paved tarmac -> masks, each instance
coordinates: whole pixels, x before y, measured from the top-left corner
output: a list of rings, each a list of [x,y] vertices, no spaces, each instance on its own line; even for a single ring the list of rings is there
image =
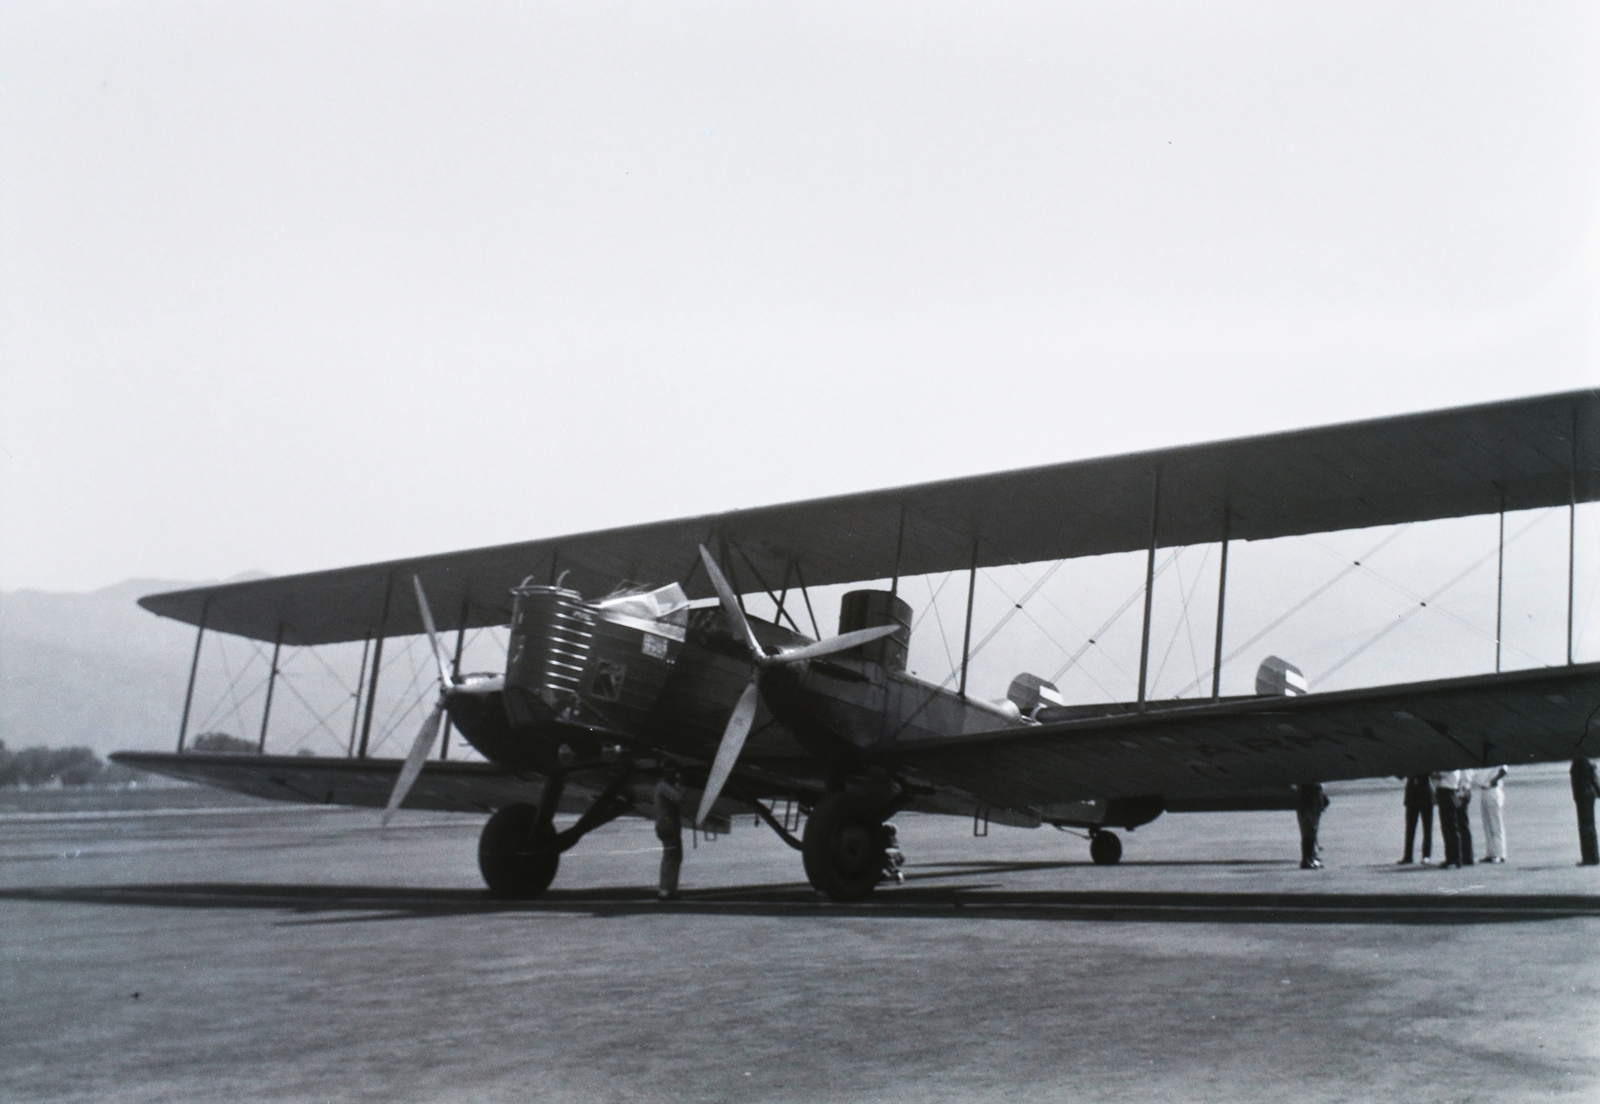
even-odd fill
[[[684,903],[660,907],[649,898],[657,853],[648,823],[617,822],[568,853],[554,889],[540,903],[506,906],[483,897],[473,859],[481,818],[405,813],[386,831],[371,812],[260,805],[209,809],[191,793],[117,810],[0,801],[0,1100],[257,1101],[1600,1101],[1600,870],[1580,868],[1564,767],[1516,771],[1507,797],[1511,862],[1456,871],[1397,866],[1402,822],[1398,782],[1340,786],[1323,824],[1328,870],[1300,872],[1292,813],[1166,817],[1130,835],[1119,867],[1090,866],[1086,842],[1067,833],[996,828],[975,840],[970,820],[900,817],[909,880],[851,908],[822,904],[804,883],[797,854],[749,822],[687,854]]]

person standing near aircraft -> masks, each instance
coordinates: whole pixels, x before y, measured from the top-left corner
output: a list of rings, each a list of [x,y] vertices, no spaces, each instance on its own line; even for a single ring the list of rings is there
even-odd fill
[[[885,881],[891,880],[898,884],[903,884],[905,880],[903,869],[905,861],[904,853],[899,844],[896,826],[892,823],[884,823],[884,852],[885,860],[884,869]]]
[[[658,900],[669,901],[678,899],[678,883],[683,854],[682,833],[682,805],[683,795],[681,774],[675,770],[662,777],[656,786],[654,796],[656,811],[655,832],[662,845],[659,880]]]
[[[1470,806],[1472,798],[1472,784],[1473,772],[1469,770],[1457,771],[1458,781],[1455,793],[1457,803],[1456,810],[1456,823],[1461,866],[1469,866],[1475,864],[1474,847],[1470,825]]]
[[[1446,849],[1446,867],[1457,868],[1474,864],[1472,836],[1470,830],[1469,810],[1471,798],[1471,771],[1435,772],[1432,777],[1435,788],[1435,802]]]
[[[1600,778],[1596,774],[1594,764],[1586,758],[1574,758],[1571,763],[1570,773],[1573,798],[1576,806],[1581,854],[1580,865],[1600,865],[1600,846],[1597,841],[1594,813],[1594,802],[1600,794]]]
[[[1504,794],[1503,782],[1508,772],[1504,765],[1473,772],[1475,785],[1483,790],[1480,812],[1485,838],[1486,854],[1482,861],[1495,864],[1504,863],[1506,859],[1506,847],[1503,822]]]
[[[1419,819],[1422,827],[1421,861],[1425,865],[1431,861],[1432,832],[1434,808],[1433,789],[1428,775],[1417,775],[1406,778],[1404,797],[1406,824],[1404,854],[1399,864],[1411,864],[1413,860],[1413,846]]]
[[[1458,868],[1461,864],[1461,853],[1456,801],[1460,771],[1442,771],[1433,773],[1430,777],[1434,792],[1434,803],[1438,813],[1439,829],[1444,849],[1443,868]]]
[[[1296,812],[1300,830],[1302,858],[1300,865],[1301,869],[1320,869],[1324,866],[1318,855],[1318,832],[1321,814],[1331,804],[1319,783],[1297,785],[1297,797]]]

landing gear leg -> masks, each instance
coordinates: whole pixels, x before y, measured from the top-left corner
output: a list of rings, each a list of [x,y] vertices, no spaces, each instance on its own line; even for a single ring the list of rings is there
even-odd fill
[[[1102,829],[1091,829],[1090,846],[1090,854],[1093,862],[1098,865],[1113,865],[1119,862],[1122,855],[1122,844],[1115,833]]]
[[[548,777],[539,804],[517,803],[500,808],[489,818],[479,839],[479,868],[492,896],[503,899],[528,900],[538,897],[551,885],[559,867],[560,855],[588,833],[632,809],[632,803],[623,792],[632,774],[631,765],[625,767],[572,827],[557,833],[552,821],[564,789],[565,777],[557,773]]]
[[[838,791],[824,794],[806,821],[802,843],[802,854],[808,879],[815,888],[835,902],[853,902],[865,898],[882,877],[885,861],[884,809],[881,804],[847,792]]]

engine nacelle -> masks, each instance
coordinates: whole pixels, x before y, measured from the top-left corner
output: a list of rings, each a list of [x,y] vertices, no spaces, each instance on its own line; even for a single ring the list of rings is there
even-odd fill
[[[680,586],[673,584],[655,590],[623,593],[590,603],[575,591],[549,586],[524,586],[515,589],[504,695],[506,715],[515,729],[537,729],[556,721],[626,732],[639,731],[652,713],[685,640],[689,603]]]
[[[1039,676],[1024,672],[1012,680],[1006,697],[1016,706],[1022,716],[1035,718],[1039,709],[1065,704],[1055,684]]]
[[[1276,656],[1269,655],[1257,670],[1255,692],[1261,696],[1299,696],[1307,693],[1309,688],[1304,674],[1293,664]]]

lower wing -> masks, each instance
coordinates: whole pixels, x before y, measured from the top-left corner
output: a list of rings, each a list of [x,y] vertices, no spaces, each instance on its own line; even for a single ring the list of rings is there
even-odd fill
[[[381,808],[386,805],[403,761],[398,759],[360,759],[236,754],[117,752],[110,759],[128,767],[265,798],[301,803],[349,805]],[[517,801],[537,801],[544,787],[541,779],[526,780],[502,768],[487,763],[435,761],[427,763],[404,803],[405,808],[482,813]]]
[[[998,807],[1021,808],[1075,800],[1161,795],[1172,809],[1295,784],[1555,760],[1600,754],[1600,663],[1291,697],[1259,698],[1008,729],[977,735],[897,745],[878,756],[881,763],[934,785],[956,787]]]

